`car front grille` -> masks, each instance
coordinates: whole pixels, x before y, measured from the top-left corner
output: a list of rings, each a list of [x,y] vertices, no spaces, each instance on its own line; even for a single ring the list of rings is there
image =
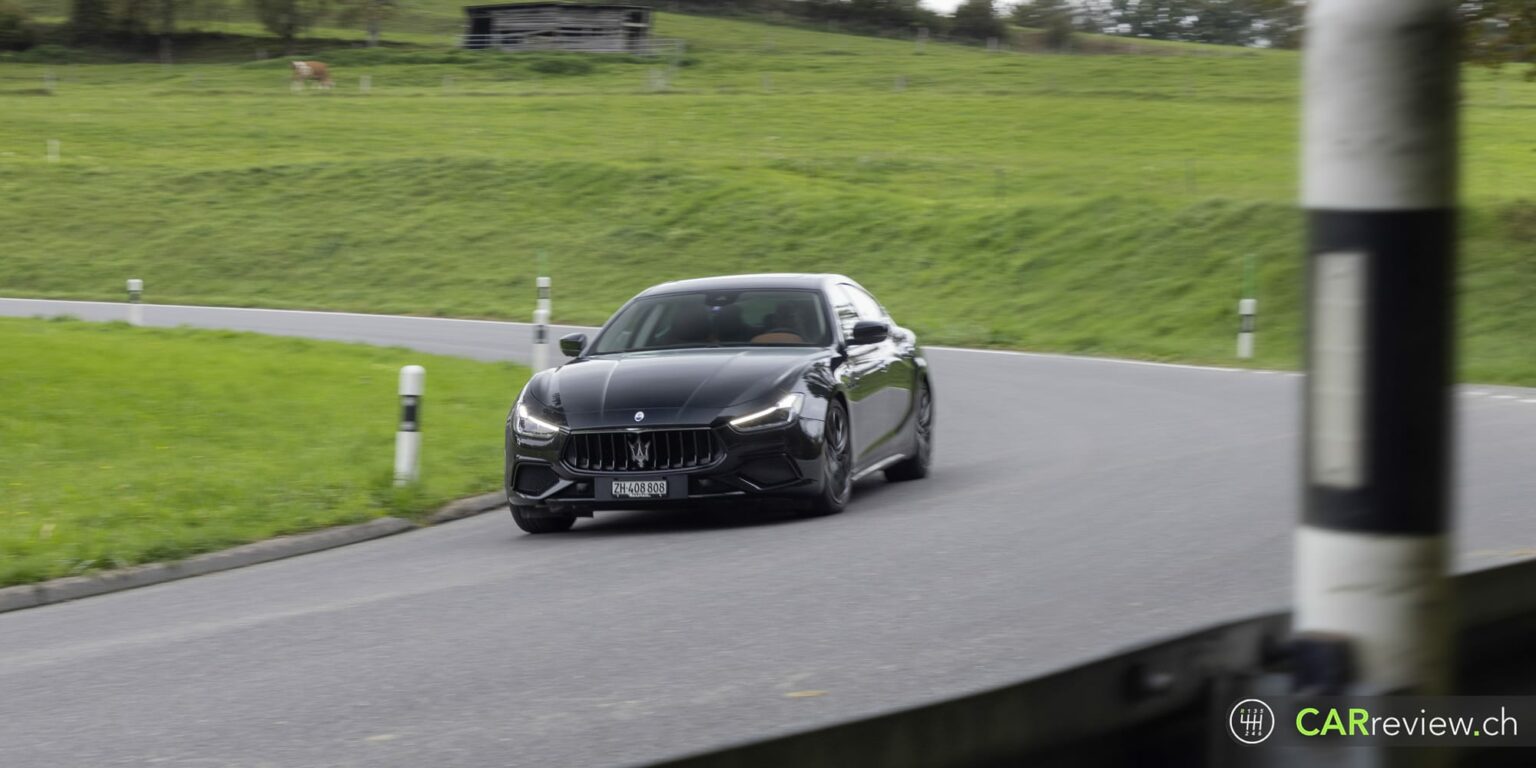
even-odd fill
[[[572,469],[589,472],[652,472],[703,467],[716,463],[724,455],[710,429],[674,429],[670,430],[619,431],[571,433],[562,454],[563,462]]]

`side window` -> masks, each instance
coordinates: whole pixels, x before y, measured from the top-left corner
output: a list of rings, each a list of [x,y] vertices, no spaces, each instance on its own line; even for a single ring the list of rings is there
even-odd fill
[[[850,297],[860,319],[885,321],[886,313],[876,300],[866,292],[855,286],[847,284],[839,285]]]
[[[845,339],[851,338],[854,326],[857,321],[861,319],[860,314],[847,290],[847,286],[839,284],[833,287],[829,293],[833,304],[833,308]]]

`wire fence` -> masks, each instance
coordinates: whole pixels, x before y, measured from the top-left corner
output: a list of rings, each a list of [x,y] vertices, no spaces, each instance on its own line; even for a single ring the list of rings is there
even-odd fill
[[[495,34],[461,35],[456,37],[456,46],[466,49],[495,50],[507,52],[528,51],[568,51],[594,53],[622,53],[631,55],[661,57],[682,55],[686,48],[682,39],[662,38],[629,38],[617,35],[534,34],[496,33]]]

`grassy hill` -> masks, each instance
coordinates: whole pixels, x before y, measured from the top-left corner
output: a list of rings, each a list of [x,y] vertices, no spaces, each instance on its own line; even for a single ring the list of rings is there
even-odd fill
[[[0,388],[28,393],[25,404],[0,411],[0,433],[5,439],[0,466],[0,587],[195,554],[279,535],[362,521],[388,514],[415,516],[450,499],[498,488],[502,421],[527,369],[391,349],[216,331],[131,328],[125,325],[0,318]],[[397,371],[404,364],[424,364],[428,369],[421,484],[408,490],[392,486]]]
[[[263,42],[241,18],[209,25],[231,35],[210,42],[205,62],[179,65],[0,63],[0,233],[0,295],[117,298],[124,277],[146,278],[151,300],[527,318],[541,254],[555,279],[557,321],[598,322],[634,291],[663,279],[748,270],[839,270],[862,280],[927,341],[1229,363],[1246,256],[1259,263],[1260,365],[1295,364],[1301,224],[1295,205],[1298,59],[1293,53],[1147,45],[1140,55],[991,54],[977,48],[849,36],[745,21],[658,14],[659,35],[687,40],[687,58],[675,62],[599,56],[474,53],[449,50],[445,36],[458,27],[457,6],[424,4],[385,33],[402,46],[368,51],[348,45],[360,32],[320,29],[302,51],[333,63],[336,91],[289,94],[285,62],[254,59]],[[1461,279],[1464,376],[1475,380],[1536,383],[1536,206],[1522,198],[1536,180],[1529,115],[1536,93],[1514,73],[1466,73],[1466,227]],[[63,142],[63,162],[44,161],[48,138]],[[58,80],[54,95],[41,95],[45,70]]]

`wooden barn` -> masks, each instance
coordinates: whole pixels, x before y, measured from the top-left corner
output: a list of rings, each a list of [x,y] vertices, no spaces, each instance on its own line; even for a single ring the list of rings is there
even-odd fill
[[[466,7],[467,23],[461,46],[470,49],[496,49],[508,51],[535,50],[560,50],[596,52],[650,53],[651,8],[628,5],[572,4],[552,2],[530,2]]]

